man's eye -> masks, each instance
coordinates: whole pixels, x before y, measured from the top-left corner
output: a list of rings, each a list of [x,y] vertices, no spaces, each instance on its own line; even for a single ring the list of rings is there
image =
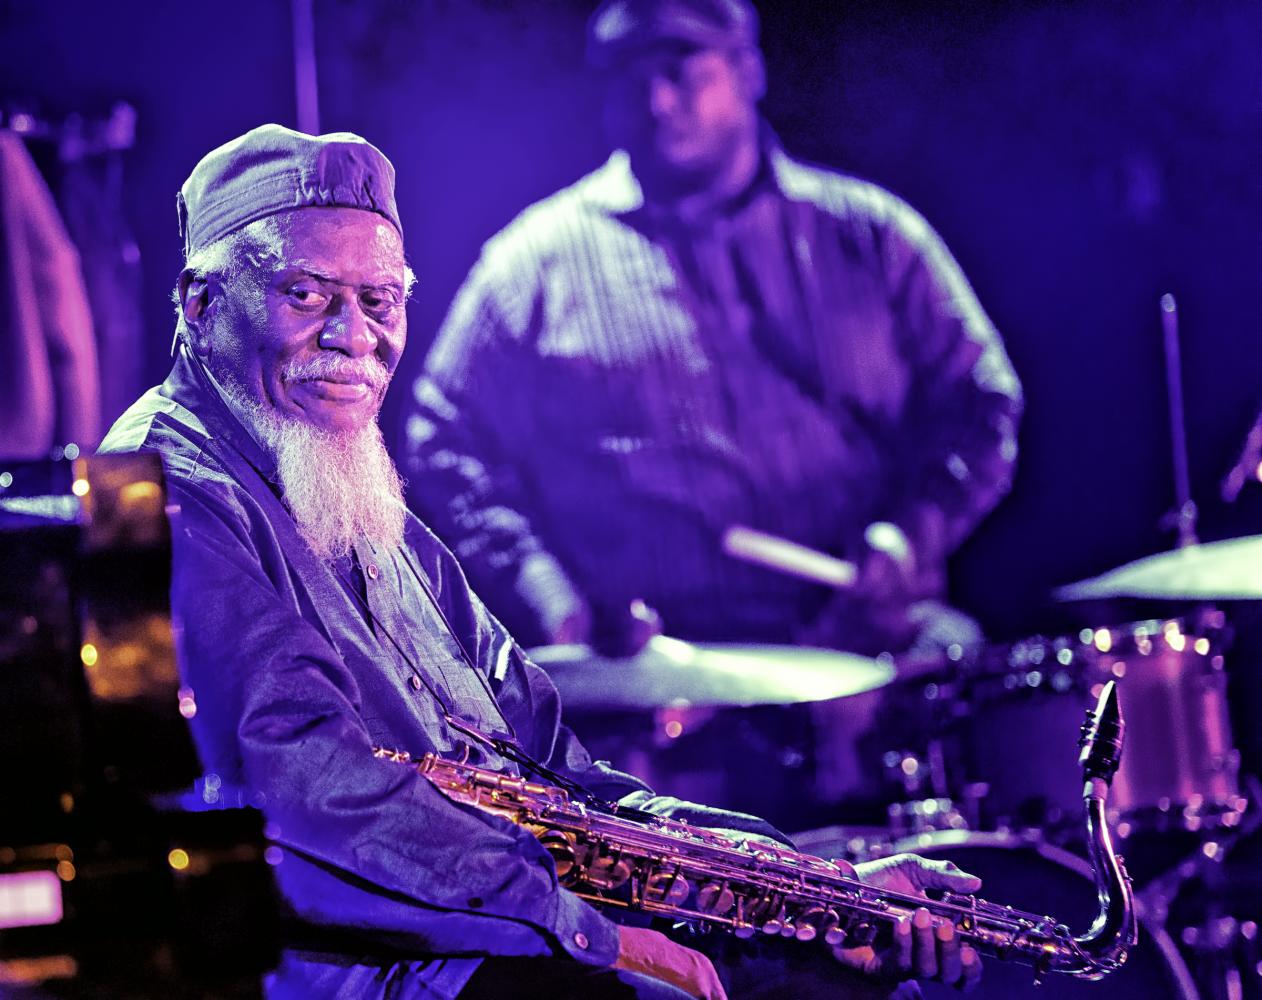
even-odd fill
[[[395,309],[400,303],[391,294],[372,292],[361,294],[360,301],[366,310],[379,315],[387,315]]]
[[[291,288],[288,292],[289,297],[298,305],[306,307],[317,307],[322,306],[328,301],[328,297],[318,289],[299,285]]]

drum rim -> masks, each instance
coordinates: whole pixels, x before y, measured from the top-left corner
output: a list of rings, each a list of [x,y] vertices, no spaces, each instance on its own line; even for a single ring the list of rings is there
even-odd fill
[[[1086,860],[1062,847],[1048,842],[1040,831],[995,831],[945,830],[928,832],[894,840],[888,853],[919,853],[927,849],[980,847],[1007,850],[1032,849],[1038,856],[1076,872],[1090,882],[1095,882],[1091,866]],[[1137,919],[1145,934],[1149,936],[1169,968],[1173,987],[1181,1000],[1200,1000],[1200,994],[1188,966],[1171,935],[1143,903],[1142,897],[1137,896],[1135,902]]]

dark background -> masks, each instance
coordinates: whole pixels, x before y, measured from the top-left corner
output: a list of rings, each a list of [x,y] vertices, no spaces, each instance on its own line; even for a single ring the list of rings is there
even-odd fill
[[[1046,600],[1050,588],[1174,546],[1174,533],[1159,526],[1174,501],[1158,299],[1171,291],[1179,304],[1192,484],[1204,539],[1262,532],[1262,485],[1255,483],[1230,508],[1218,500],[1218,487],[1262,402],[1262,4],[1256,0],[1038,0],[982,2],[955,0],[761,0],[769,89],[764,111],[791,153],[878,181],[918,207],[951,246],[1004,338],[1028,395],[1016,487],[953,561],[955,597],[998,639],[1188,611],[1184,605],[1059,610]],[[410,259],[421,280],[409,309],[412,345],[385,411],[388,437],[397,437],[407,389],[453,295],[484,241],[526,206],[597,166],[608,152],[599,128],[599,94],[581,64],[586,0],[314,0],[322,130],[352,129],[378,144],[395,162]],[[220,0],[209,4],[0,0],[0,113],[23,107],[57,121],[74,112],[97,117],[123,99],[139,111],[136,144],[124,156],[123,198],[143,268],[143,377],[121,395],[134,396],[166,375],[173,318],[169,294],[181,266],[174,194],[197,160],[213,147],[265,121],[296,126],[290,6],[287,0]],[[1227,661],[1234,689],[1235,738],[1253,775],[1262,772],[1262,609],[1256,604],[1229,608],[1240,633]],[[1187,891],[1175,902],[1172,929],[1225,912],[1257,920],[1262,849],[1256,838],[1234,853],[1209,894]],[[717,726],[722,776],[801,797],[763,750]],[[1126,855],[1141,882],[1198,845],[1178,835],[1129,841]],[[994,759],[1024,780],[1028,763],[1011,737],[1040,742],[1042,716],[1022,728],[976,727]],[[992,898],[1069,914],[1043,891],[1065,880],[1060,868],[1037,876],[1035,899],[1009,898],[1011,884],[982,867]],[[56,192],[60,174],[54,149],[31,146]],[[1157,705],[1140,703],[1153,723],[1167,721]],[[730,765],[734,745],[745,756],[738,772]],[[1192,734],[1172,725],[1171,745]],[[1140,954],[1130,970],[1153,968]]]
[[[873,179],[913,202],[945,236],[1002,334],[1026,387],[1028,405],[1016,488],[954,561],[957,597],[1001,637],[1045,629],[1047,589],[1174,544],[1158,522],[1174,502],[1158,299],[1173,291],[1180,308],[1192,480],[1206,538],[1262,530],[1262,486],[1254,484],[1234,509],[1217,502],[1217,488],[1262,400],[1262,181],[1260,177],[1262,5],[1254,2],[904,2],[762,4],[770,89],[764,110],[791,153]],[[399,403],[454,292],[484,240],[526,206],[600,163],[607,151],[599,129],[599,96],[581,65],[585,2],[461,0],[315,0],[322,128],[359,131],[383,148],[398,166],[400,203],[412,262],[421,279],[411,308],[411,351],[387,407],[388,435],[397,432]],[[100,114],[121,98],[139,109],[138,142],[125,156],[127,210],[143,259],[147,385],[163,377],[172,321],[168,294],[180,267],[173,194],[198,158],[212,147],[266,120],[295,125],[290,8],[279,0],[227,0],[207,5],[0,0],[0,98],[57,118],[72,112]]]

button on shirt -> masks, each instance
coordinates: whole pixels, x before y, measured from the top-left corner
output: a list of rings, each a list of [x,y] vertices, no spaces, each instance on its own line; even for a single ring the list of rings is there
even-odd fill
[[[386,549],[366,541],[357,542],[350,554],[333,562],[333,569],[360,609],[365,624],[372,630],[398,677],[403,678],[418,699],[440,714],[454,713],[481,732],[502,738],[509,737],[507,720],[501,714],[488,683],[470,661],[470,653],[461,647],[416,563],[403,548]],[[513,771],[512,766],[490,749],[448,732],[437,748],[445,755],[464,755],[467,746],[471,763],[491,769]],[[421,676],[422,664],[429,668],[426,677]]]

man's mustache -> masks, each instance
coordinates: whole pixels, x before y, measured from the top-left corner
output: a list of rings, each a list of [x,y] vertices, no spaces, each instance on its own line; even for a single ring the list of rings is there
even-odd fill
[[[380,361],[373,357],[353,358],[334,353],[324,353],[305,360],[292,362],[284,371],[284,378],[288,381],[303,381],[321,379],[344,382],[361,382],[378,393],[383,392],[389,383],[391,375]]]

